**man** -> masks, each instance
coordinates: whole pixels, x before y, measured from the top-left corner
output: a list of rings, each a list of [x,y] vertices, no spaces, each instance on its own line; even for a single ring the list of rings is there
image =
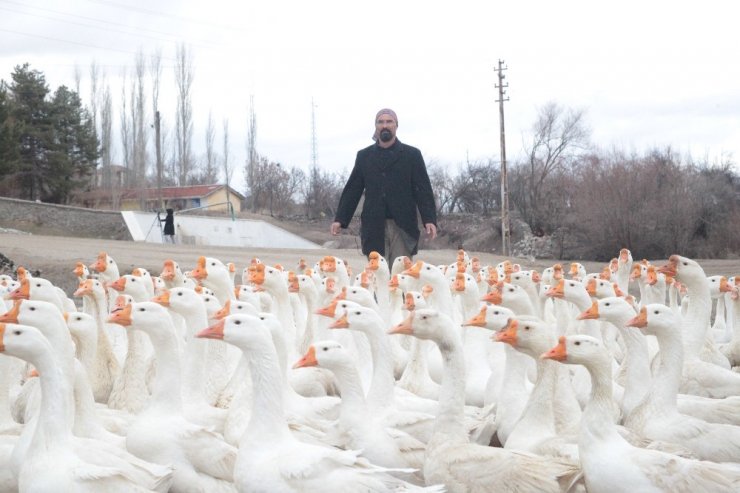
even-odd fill
[[[400,142],[396,137],[398,118],[392,109],[382,109],[376,114],[375,123],[374,144],[358,152],[354,167],[341,195],[335,218],[330,228],[332,235],[338,235],[341,228],[347,228],[364,191],[365,199],[361,216],[361,230],[362,252],[366,255],[373,251],[381,253],[391,264],[396,257],[404,255],[411,258],[418,250],[419,232],[417,218],[417,208],[427,235],[433,240],[437,235],[435,201],[423,157],[418,149]]]

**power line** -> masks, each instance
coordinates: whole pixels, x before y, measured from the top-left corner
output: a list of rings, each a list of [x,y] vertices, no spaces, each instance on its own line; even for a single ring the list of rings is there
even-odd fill
[[[107,0],[87,0],[87,1],[124,10],[128,12],[133,11],[146,14],[159,16],[191,23],[206,25],[221,29],[228,29],[240,31],[247,31],[244,28],[235,26],[216,23],[211,22],[200,19],[192,18],[184,16],[176,15],[163,12],[130,5]]]
[[[139,33],[142,31],[173,38],[180,38],[180,35],[152,29],[139,26],[133,27],[126,24],[61,11],[47,8],[33,6],[10,0],[0,0],[0,2],[37,10],[63,16],[81,19],[105,25],[121,27],[134,31],[116,31],[126,34],[144,37],[161,41],[172,42],[178,42],[173,40],[149,36]],[[21,14],[80,25],[87,27],[109,31],[110,28],[91,25],[73,21],[67,20],[16,10],[4,8],[7,10]],[[191,43],[210,49],[219,49],[222,45],[201,40],[197,40]]]
[[[90,48],[100,49],[101,50],[114,51],[131,55],[137,55],[137,53],[126,50],[108,47],[99,46],[91,44],[57,38],[53,37],[30,33],[28,33],[12,30],[0,28],[0,32],[5,32],[25,36],[34,37],[51,41],[60,42],[82,46]],[[175,62],[174,59],[167,57],[161,57],[164,59]]]

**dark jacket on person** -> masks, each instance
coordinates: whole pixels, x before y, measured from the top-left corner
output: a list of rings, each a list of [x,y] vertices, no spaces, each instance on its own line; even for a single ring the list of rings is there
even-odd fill
[[[433,192],[422,155],[418,149],[397,141],[387,150],[375,144],[358,151],[354,167],[341,195],[335,219],[344,229],[348,226],[364,191],[365,197],[361,218],[361,229],[362,253],[367,255],[374,250],[384,255],[385,241],[384,235],[386,219],[392,218],[402,230],[417,241],[412,254],[417,254],[420,231],[418,227],[417,207],[423,224],[432,223],[436,225],[436,209]]]
[[[163,228],[164,235],[175,235],[174,220],[174,214],[172,210],[168,208],[167,213],[164,222],[164,230]]]

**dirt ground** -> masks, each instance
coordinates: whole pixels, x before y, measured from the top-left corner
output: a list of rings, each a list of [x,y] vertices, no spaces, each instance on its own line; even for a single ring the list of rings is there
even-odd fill
[[[334,255],[346,260],[356,273],[363,268],[367,260],[358,249],[328,249],[312,250],[237,248],[229,247],[208,247],[185,245],[166,245],[138,242],[20,234],[0,233],[0,252],[13,262],[13,269],[22,266],[53,282],[71,295],[77,285],[73,270],[77,261],[82,261],[87,265],[94,262],[99,252],[105,251],[116,261],[122,274],[128,273],[135,267],[144,267],[157,276],[161,271],[165,260],[172,257],[185,269],[193,268],[199,256],[204,255],[217,258],[224,262],[235,262],[239,274],[254,256],[271,265],[279,263],[286,269],[295,268],[300,258],[305,258],[310,265],[325,255]],[[730,276],[740,274],[740,260],[699,260],[708,275],[722,274]],[[437,264],[445,264],[455,262],[456,250],[422,250],[415,258]],[[532,262],[525,259],[514,259],[525,268],[541,269],[553,265],[553,260],[537,260]],[[502,261],[504,257],[478,252],[467,252],[472,256],[477,255],[484,264],[494,264]],[[595,262],[583,262],[589,272],[602,269],[603,264]],[[665,259],[650,259],[659,266]],[[327,240],[331,239],[327,231]]]

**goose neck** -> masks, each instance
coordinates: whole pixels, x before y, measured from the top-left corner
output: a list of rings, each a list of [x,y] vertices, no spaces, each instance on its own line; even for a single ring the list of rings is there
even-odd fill
[[[462,345],[457,334],[452,331],[436,341],[441,352],[444,368],[439,394],[439,407],[434,429],[434,435],[445,437],[445,440],[451,440],[462,443],[467,442],[468,438],[463,425],[463,419],[465,400],[465,363]]]
[[[289,433],[284,415],[284,399],[283,390],[280,384],[280,371],[275,351],[264,343],[261,347],[248,349],[245,354],[248,359],[253,388],[253,408],[250,421],[244,436],[251,440],[258,440],[258,442],[286,437]]]

